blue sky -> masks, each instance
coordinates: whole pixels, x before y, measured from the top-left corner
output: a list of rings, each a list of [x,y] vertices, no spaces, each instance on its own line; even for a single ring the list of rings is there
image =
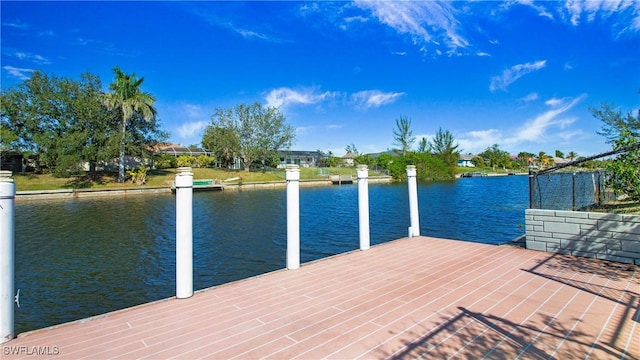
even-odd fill
[[[575,1],[559,2],[507,1],[437,2],[433,1],[243,2],[154,2],[55,2],[1,1],[1,85],[3,90],[24,81],[36,70],[62,77],[78,78],[84,71],[99,75],[106,87],[113,79],[113,66],[145,78],[142,89],[154,95],[162,127],[171,134],[170,141],[186,145],[200,143],[204,127],[208,124],[215,109],[256,102],[279,107],[296,131],[294,150],[320,150],[342,155],[346,146],[352,143],[363,154],[394,148],[393,131],[397,117],[410,117],[414,136],[431,138],[439,128],[451,131],[463,153],[477,153],[494,144],[511,153],[573,151],[585,157],[611,149],[597,132],[602,125],[588,109],[607,102],[626,113],[640,107],[640,1]]]

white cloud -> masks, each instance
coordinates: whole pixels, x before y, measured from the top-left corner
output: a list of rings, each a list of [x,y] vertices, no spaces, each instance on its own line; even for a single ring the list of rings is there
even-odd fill
[[[497,90],[501,90],[506,91],[507,87],[517,80],[521,77],[532,72],[542,69],[546,66],[546,60],[539,60],[539,61],[520,64],[515,65],[503,71],[502,75],[498,76],[491,77],[490,90],[493,92]]]
[[[16,52],[12,54],[17,58],[21,60],[29,61],[34,63],[44,65],[52,63],[46,58],[40,55],[22,52],[20,51],[16,51]]]
[[[193,8],[192,12],[210,25],[225,28],[238,34],[246,39],[256,39],[274,42],[283,42],[284,40],[277,38],[266,33],[236,25],[233,21],[221,18],[218,13],[209,12],[202,9]]]
[[[591,0],[587,1],[581,0],[567,0],[563,7],[558,7],[556,10],[560,13],[561,17],[570,23],[574,26],[578,26],[584,22],[592,22],[598,19],[605,21],[611,21],[612,28],[620,34],[626,32],[636,32],[640,31],[640,2],[636,1],[620,0]]]
[[[569,14],[571,23],[575,26],[579,25],[584,16],[588,22],[592,22],[598,17],[605,19],[607,19],[616,14],[624,13],[628,11],[631,17],[636,21],[640,15],[640,7],[637,2],[620,0],[594,0],[590,1],[578,0],[570,0],[565,3],[565,11]],[[636,28],[638,31],[640,28]]]
[[[345,17],[343,20],[344,22],[348,24],[357,23],[364,23],[368,22],[368,19],[362,16],[353,16],[349,17]],[[342,29],[346,31],[347,27],[346,25],[341,25]]]
[[[413,43],[426,50],[425,44],[430,46],[442,43],[448,48],[449,55],[455,53],[458,49],[467,47],[469,43],[460,33],[460,23],[456,18],[456,11],[452,3],[446,2],[424,1],[382,1],[356,0],[355,5],[363,9],[370,10],[380,22],[392,28],[398,33],[410,36]]]
[[[614,27],[622,30],[621,32],[628,30],[636,31],[640,30],[640,5],[637,1],[621,0],[569,0],[565,1],[563,6],[558,6],[558,2],[535,2],[531,0],[518,0],[507,2],[504,8],[507,9],[514,5],[525,5],[537,11],[540,16],[546,17],[552,20],[559,18],[569,22],[574,26],[579,26],[583,21],[592,22],[599,18],[603,20],[614,18]],[[559,16],[554,16],[552,12],[556,12]]]
[[[10,27],[18,29],[26,30],[30,28],[32,26],[29,24],[23,23],[19,21],[3,21],[1,25],[3,26]]]
[[[542,140],[546,135],[548,129],[554,126],[562,129],[574,122],[575,118],[560,118],[561,115],[571,109],[586,97],[584,94],[571,100],[563,99],[551,99],[545,102],[551,109],[544,112],[532,119],[526,122],[517,132],[515,136],[517,141],[525,141],[534,142]]]
[[[378,90],[367,90],[363,91],[357,92],[351,95],[351,101],[355,103],[358,108],[362,109],[366,109],[374,107],[378,107],[395,102],[398,98],[406,94],[402,92],[397,92],[385,93]]]
[[[537,93],[533,92],[522,98],[520,100],[524,102],[530,102],[535,101],[539,99],[539,95]]]
[[[182,124],[177,128],[178,134],[179,139],[183,140],[186,139],[190,139],[196,137],[201,134],[206,127],[209,123],[208,121],[201,120],[203,121],[187,122]]]
[[[264,97],[266,101],[266,105],[282,109],[290,106],[299,105],[309,105],[318,104],[328,100],[344,96],[344,93],[328,91],[320,92],[313,88],[301,88],[296,90],[286,87],[269,90]],[[375,108],[384,105],[392,103],[405,94],[402,92],[383,92],[379,90],[367,90],[354,93],[348,98],[350,103],[354,104],[359,109]]]
[[[545,101],[546,110],[530,119],[514,131],[506,131],[495,129],[476,130],[456,135],[456,140],[459,144],[462,153],[470,153],[476,154],[497,143],[503,150],[518,152],[526,149],[526,143],[544,147],[555,146],[559,144],[571,144],[571,141],[584,136],[583,131],[571,126],[577,121],[577,117],[567,116],[569,111],[587,97],[583,94],[575,98],[563,99],[553,98]]]
[[[159,114],[162,114],[163,122],[172,123],[172,141],[185,145],[196,144],[200,143],[203,135],[203,131],[210,122],[211,117],[213,110],[203,105],[186,103],[169,104],[159,103],[157,106]]]
[[[462,153],[469,153],[476,154],[495,144],[503,144],[505,143],[502,132],[496,129],[489,129],[485,130],[472,131],[462,134],[460,134],[456,140]]]
[[[318,93],[315,89],[309,88],[296,90],[282,86],[281,88],[273,89],[266,94],[265,97],[267,104],[265,105],[279,108],[286,107],[291,105],[300,104],[306,105],[318,103],[336,95],[336,93],[328,92]]]
[[[207,112],[203,107],[199,105],[189,104],[182,104],[182,112],[186,113],[187,117],[190,119],[199,119],[208,117]]]
[[[533,0],[518,0],[514,2],[511,3],[515,4],[519,4],[528,6],[532,8],[536,11],[537,11],[538,15],[542,17],[546,17],[553,20],[554,16],[542,5],[536,3],[535,4]]]
[[[552,98],[545,101],[545,104],[551,107],[558,107],[562,106],[565,102],[565,99]]]
[[[18,68],[11,66],[4,66],[3,69],[7,71],[10,75],[22,80],[30,79],[31,73],[35,71],[34,69]]]
[[[348,23],[355,22],[367,22],[368,20],[368,19],[362,16],[350,16],[352,17],[348,17],[344,18],[344,21]]]
[[[583,137],[585,133],[581,130],[572,130],[574,131],[560,132],[557,134],[564,144],[571,144],[571,141],[575,139],[577,137]]]
[[[250,30],[239,28],[234,28],[232,29],[245,38],[255,38],[263,40],[270,40],[269,36]]]

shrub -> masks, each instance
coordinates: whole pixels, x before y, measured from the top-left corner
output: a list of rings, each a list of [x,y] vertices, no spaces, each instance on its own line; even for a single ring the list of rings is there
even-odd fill
[[[135,183],[138,185],[142,185],[146,182],[147,170],[146,166],[141,165],[139,166],[127,171],[127,174],[130,179],[131,183]]]
[[[175,168],[176,166],[176,157],[171,155],[164,154],[159,156],[154,160],[154,165],[156,169],[162,169]]]
[[[202,155],[199,156],[195,158],[195,160],[197,167],[201,168],[205,168],[212,167],[215,163],[215,158],[210,156]]]
[[[176,158],[176,166],[179,167],[193,167],[195,163],[195,165],[197,165],[196,161],[196,157],[189,155],[182,155]]]

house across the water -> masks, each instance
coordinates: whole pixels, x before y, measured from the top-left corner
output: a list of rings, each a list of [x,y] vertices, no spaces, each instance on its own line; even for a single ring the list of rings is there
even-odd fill
[[[475,167],[471,160],[477,155],[460,154],[459,157],[458,162],[458,166],[461,167]]]
[[[318,151],[305,151],[287,150],[279,151],[278,153],[280,161],[278,168],[284,168],[288,165],[294,164],[304,168],[311,167],[316,167],[320,166],[321,160],[325,157],[322,153]]]

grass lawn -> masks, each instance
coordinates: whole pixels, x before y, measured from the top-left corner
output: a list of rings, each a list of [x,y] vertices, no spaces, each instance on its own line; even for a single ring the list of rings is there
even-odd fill
[[[140,186],[130,182],[117,183],[117,172],[103,172],[94,177],[86,175],[64,178],[59,178],[49,174],[17,173],[13,175],[17,191],[44,190],[70,189],[136,188]],[[257,170],[248,171],[211,168],[193,168],[194,179],[215,179],[220,180],[241,178],[228,183],[250,182],[283,181],[286,175],[285,169],[277,169],[265,171]],[[341,167],[339,168],[324,168],[322,175],[319,168],[301,168],[300,178],[304,180],[309,179],[327,179],[327,175],[351,175],[356,176],[356,167]],[[169,187],[175,179],[177,169],[165,169],[161,170],[148,170],[146,184],[141,187]],[[383,175],[376,172],[370,171],[370,176]]]

